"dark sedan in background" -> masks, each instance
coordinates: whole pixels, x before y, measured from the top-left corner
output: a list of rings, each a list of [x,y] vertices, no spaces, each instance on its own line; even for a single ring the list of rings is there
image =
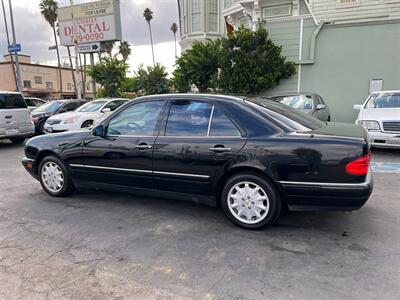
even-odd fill
[[[79,100],[70,99],[66,100],[53,100],[46,103],[40,106],[32,111],[32,118],[35,125],[35,134],[41,134],[45,133],[44,130],[44,125],[49,117],[58,114],[73,111],[79,107],[87,102],[84,100]]]
[[[130,192],[153,196],[162,196],[193,201],[215,206],[221,206],[228,218],[237,225],[247,228],[259,228],[272,223],[277,219],[283,206],[293,210],[352,210],[360,208],[367,200],[372,190],[372,178],[369,170],[370,150],[366,131],[358,125],[322,122],[279,103],[258,98],[250,99],[212,95],[190,95],[180,94],[141,97],[121,107],[90,132],[80,131],[35,137],[28,141],[25,148],[25,157],[22,162],[27,171],[39,181],[46,192],[54,196],[67,196],[77,187],[96,188]]]
[[[266,97],[266,98],[289,106],[300,111],[309,115],[322,121],[331,121],[330,111],[328,105],[324,101],[321,96],[315,93],[292,93],[288,94]]]

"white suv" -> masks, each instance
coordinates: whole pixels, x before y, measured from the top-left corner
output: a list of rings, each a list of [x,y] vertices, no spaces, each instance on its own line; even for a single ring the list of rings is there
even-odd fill
[[[29,110],[25,101],[21,94],[13,92],[7,92],[0,91],[0,140],[5,139],[10,139],[14,143],[21,143],[28,137],[32,136],[34,133],[34,124],[31,118],[30,110]]]

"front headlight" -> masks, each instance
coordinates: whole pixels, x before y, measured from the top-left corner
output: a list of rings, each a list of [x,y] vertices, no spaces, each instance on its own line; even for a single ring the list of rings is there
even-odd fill
[[[73,118],[70,118],[64,121],[65,124],[71,124],[76,122],[76,118],[75,117],[71,117]]]
[[[365,128],[365,129],[373,131],[371,130],[374,130],[379,131],[380,129],[379,123],[376,121],[361,121],[361,124],[359,124]]]

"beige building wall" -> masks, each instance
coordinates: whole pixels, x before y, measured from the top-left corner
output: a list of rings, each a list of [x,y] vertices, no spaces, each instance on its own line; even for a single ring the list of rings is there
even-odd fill
[[[57,67],[37,64],[32,64],[30,56],[23,55],[19,55],[20,69],[23,87],[23,92],[24,96],[33,96],[48,99],[55,99],[60,98],[60,88],[59,71]],[[10,55],[5,55],[3,62],[0,62],[0,90],[16,91],[16,87]],[[62,98],[76,98],[71,70],[66,68],[62,68]],[[90,77],[86,75],[85,93],[85,97],[92,97],[92,81]]]

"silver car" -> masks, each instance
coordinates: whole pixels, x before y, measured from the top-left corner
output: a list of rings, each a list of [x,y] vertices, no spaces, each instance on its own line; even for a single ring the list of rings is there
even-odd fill
[[[322,121],[331,121],[330,111],[328,105],[324,101],[321,96],[315,93],[308,93],[303,92],[299,93],[291,93],[283,95],[266,97],[269,99],[289,106],[302,112],[312,116]]]
[[[31,118],[31,114],[23,97],[19,93],[11,92],[4,92],[0,91],[0,140],[5,139],[10,139],[14,143],[22,143],[26,137],[29,137],[33,135],[35,131],[34,124]]]
[[[398,91],[384,91],[372,93],[362,105],[354,105],[354,109],[359,110],[359,113],[355,124],[362,125],[368,132],[371,145],[375,147],[394,148],[400,148],[400,90]]]

